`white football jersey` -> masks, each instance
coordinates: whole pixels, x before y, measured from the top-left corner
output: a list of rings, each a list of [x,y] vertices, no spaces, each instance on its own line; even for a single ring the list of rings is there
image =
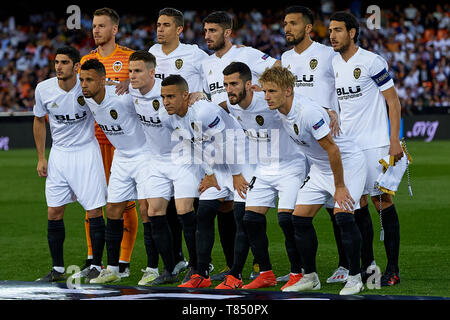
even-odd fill
[[[212,54],[202,61],[204,76],[204,91],[211,95],[211,101],[217,104],[227,101],[227,94],[223,84],[224,76],[222,72],[231,62],[242,62],[248,65],[252,73],[252,84],[258,84],[259,76],[268,68],[272,67],[276,60],[268,55],[256,49],[249,47],[236,47],[234,44],[220,59],[216,54]]]
[[[153,87],[149,92],[144,95],[141,94],[139,90],[134,90],[130,84],[129,91],[131,96],[139,119],[143,127],[149,147],[152,153],[152,156],[156,156],[159,159],[165,161],[170,161],[171,153],[175,143],[171,141],[171,133],[167,128],[163,126],[159,117],[159,110],[160,108],[164,109],[161,94],[161,79],[156,79]]]
[[[140,122],[137,114],[130,94],[117,95],[115,86],[105,86],[105,96],[102,102],[98,104],[91,98],[85,99],[97,123],[100,127],[116,150],[115,155],[131,158],[150,151],[145,135],[144,130]]]
[[[204,169],[215,164],[231,164],[230,168],[233,173],[239,173],[240,167],[233,159],[228,159],[227,156],[235,155],[239,151],[235,151],[234,146],[234,136],[236,130],[242,130],[238,123],[223,109],[218,105],[205,100],[199,100],[190,106],[184,117],[181,117],[175,114],[169,115],[164,107],[160,109],[160,118],[163,124],[171,130],[180,130],[180,136],[183,140],[192,143],[192,147],[194,148],[192,161],[197,164],[201,164]],[[227,142],[231,142],[232,145],[227,146]],[[233,147],[233,151],[227,148]],[[213,148],[215,152],[213,156],[212,152]]]
[[[341,128],[346,135],[353,137],[362,150],[390,145],[389,134],[388,117],[385,98],[381,92],[394,86],[393,80],[388,72],[388,66],[385,60],[378,55],[359,47],[357,51],[347,62],[339,55],[335,56],[332,63],[334,71],[336,91],[339,99]]]
[[[282,65],[290,70],[296,78],[294,91],[310,98],[316,101],[324,107],[332,109],[339,113],[337,96],[334,83],[334,76],[332,64],[332,60],[334,56],[339,54],[334,51],[332,47],[326,46],[317,42],[313,42],[306,50],[299,54],[294,49],[284,52],[281,57]]]
[[[276,110],[270,110],[264,98],[264,92],[254,92],[252,102],[246,109],[242,109],[238,104],[233,105],[227,100],[228,109],[244,130],[245,134],[248,138],[245,152],[247,163],[251,164],[257,162],[256,174],[261,175],[276,175],[281,174],[296,173],[304,167],[305,156],[295,145],[282,124],[279,114]]]
[[[320,104],[307,97],[296,94],[290,112],[286,115],[279,113],[283,123],[290,136],[302,150],[312,165],[317,166],[321,171],[328,172],[332,172],[330,166],[328,154],[320,145],[317,141],[327,136],[330,132],[329,124],[330,120],[328,114]],[[342,161],[353,156],[356,153],[361,151],[352,140],[344,134],[333,138],[340,151]]]
[[[155,77],[162,80],[167,76],[175,74],[182,76],[187,81],[189,88],[189,92],[203,92],[203,73],[201,63],[202,60],[208,57],[208,54],[202,50],[195,44],[187,44],[179,43],[178,47],[173,51],[167,55],[162,50],[162,44],[154,44],[149,50],[156,58]]]
[[[34,115],[37,117],[43,117],[48,114],[51,135],[53,140],[52,145],[55,147],[66,149],[87,144],[95,139],[94,130],[94,119],[82,93],[80,82],[77,75],[77,83],[68,93],[59,87],[57,78],[55,77],[42,81],[36,86],[35,93],[35,104],[33,108]]]

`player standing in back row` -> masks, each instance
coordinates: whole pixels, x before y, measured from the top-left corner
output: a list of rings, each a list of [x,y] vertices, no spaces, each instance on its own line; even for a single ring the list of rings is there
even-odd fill
[[[213,50],[215,52],[202,61],[202,65],[204,74],[204,91],[210,95],[211,101],[226,109],[228,96],[223,83],[224,79],[223,70],[232,62],[242,62],[248,65],[252,72],[252,83],[256,85],[260,74],[267,68],[281,64],[279,60],[274,59],[267,54],[251,47],[239,47],[232,44],[231,39],[233,24],[231,17],[225,11],[217,11],[210,14],[203,20],[205,36],[205,40],[209,50]],[[234,241],[236,230],[231,204],[226,210],[221,211],[218,215],[218,220],[219,232],[226,259],[227,265],[223,272],[212,277],[213,280],[223,280],[226,272],[230,269],[233,263]],[[254,270],[252,274],[256,276],[259,271],[259,266],[256,266],[254,261]]]
[[[339,135],[338,117],[334,111],[339,112],[338,100],[335,87],[332,60],[334,56],[339,55],[332,47],[326,46],[312,40],[310,36],[313,27],[314,17],[310,9],[302,6],[292,6],[285,10],[284,29],[287,43],[294,46],[291,50],[284,52],[281,58],[282,64],[292,72],[296,78],[294,91],[310,98],[316,101],[323,106],[331,109],[327,111],[333,123],[331,134],[335,137]],[[366,205],[355,211],[355,220],[361,232],[362,240],[361,258],[363,271],[374,262],[373,247],[373,228],[371,218]],[[327,278],[327,283],[346,282],[349,267],[343,249],[340,231],[333,213],[334,203],[325,205],[331,219],[339,256],[338,267],[331,277]]]
[[[391,286],[400,282],[398,265],[400,234],[398,216],[391,196],[382,192],[375,187],[375,182],[382,170],[382,166],[377,162],[389,153],[391,166],[403,157],[403,152],[399,139],[401,108],[400,102],[392,79],[388,71],[388,66],[385,60],[376,54],[361,48],[356,45],[359,33],[359,25],[357,19],[351,14],[344,12],[336,12],[330,18],[329,32],[332,48],[341,54],[334,57],[332,62],[335,76],[335,83],[340,106],[340,116],[342,132],[353,137],[365,155],[368,170],[365,188],[361,201],[361,206],[366,206],[368,202],[367,194],[370,194],[373,203],[381,215],[384,232],[384,244],[387,257],[387,265],[381,280],[381,286]],[[386,111],[386,101],[389,107]],[[388,111],[389,116],[390,126],[388,120]]]
[[[160,10],[157,22],[157,37],[158,43],[154,44],[148,51],[155,56],[156,60],[155,74],[155,78],[162,80],[172,74],[181,75],[189,84],[189,89],[191,94],[190,99],[191,104],[200,97],[206,97],[202,90],[203,86],[203,75],[201,61],[209,55],[196,45],[186,44],[180,42],[180,36],[183,31],[184,25],[184,18],[183,13],[176,9],[170,8],[165,8]],[[172,232],[173,240],[174,257],[177,264],[175,268],[176,274],[186,268],[188,264],[185,260],[182,249],[182,227],[178,219],[173,197],[169,202],[167,209],[167,218]]]
[[[108,8],[103,8],[95,10],[92,23],[92,31],[95,43],[98,47],[90,53],[82,57],[81,64],[90,59],[98,59],[105,67],[107,84],[116,84],[118,90],[123,91],[122,87],[127,88],[129,82],[128,59],[134,50],[116,44],[115,37],[118,31],[119,23],[119,16],[115,10]],[[130,270],[129,265],[137,233],[138,221],[135,201],[130,201],[127,206],[123,214],[124,226],[124,232],[121,246],[120,263],[120,277],[128,277]],[[96,138],[99,142],[102,155],[107,182],[109,182],[112,161],[114,152],[114,148],[96,122],[95,129]],[[88,259],[84,268],[78,276],[85,276],[86,267],[90,264],[91,248],[89,233],[89,222],[85,223],[88,248]]]

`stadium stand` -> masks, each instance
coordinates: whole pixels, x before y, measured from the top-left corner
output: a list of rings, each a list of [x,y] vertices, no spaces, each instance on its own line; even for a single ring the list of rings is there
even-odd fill
[[[428,107],[450,107],[449,81],[450,75],[450,59],[447,54],[450,43],[450,3],[439,4],[428,7],[424,4],[394,5],[388,8],[384,3],[381,13],[381,28],[377,30],[368,30],[360,1],[352,1],[348,9],[360,19],[361,31],[359,45],[383,56],[389,63],[390,71],[396,83],[404,114],[413,114],[425,112]],[[34,100],[34,89],[37,83],[55,75],[52,64],[56,49],[66,44],[76,46],[83,56],[95,46],[90,34],[91,26],[91,16],[83,12],[80,30],[67,30],[65,16],[57,18],[53,11],[30,15],[27,24],[17,24],[14,15],[0,22],[0,112],[6,113],[32,111]],[[257,9],[245,10],[228,9],[235,22],[234,43],[255,47],[277,58],[287,49],[283,33],[283,20],[284,14],[282,9]],[[117,37],[117,42],[133,49],[148,49],[156,40],[155,19],[140,15],[122,13],[119,33]],[[210,11],[204,10],[188,10],[184,12],[186,21],[182,41],[186,43],[195,43],[208,52],[203,36],[202,20]],[[327,26],[329,17],[334,8],[334,2],[322,0],[320,5],[315,10],[316,19],[312,36],[314,40],[329,45]]]

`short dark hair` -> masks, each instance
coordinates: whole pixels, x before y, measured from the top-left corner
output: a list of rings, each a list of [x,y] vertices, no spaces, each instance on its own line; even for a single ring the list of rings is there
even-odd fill
[[[106,76],[106,71],[104,65],[97,59],[90,59],[88,60],[82,64],[81,69],[82,70],[94,70],[99,74],[105,76]]]
[[[233,21],[231,17],[227,12],[223,11],[215,11],[207,16],[203,21],[203,24],[208,23],[214,23],[218,24],[224,29],[232,29],[233,27]]]
[[[167,77],[161,82],[161,85],[162,87],[171,85],[175,85],[179,88],[183,90],[185,90],[189,92],[189,89],[187,81],[181,76],[179,75],[171,75]]]
[[[228,66],[224,68],[223,73],[225,76],[230,75],[234,73],[239,73],[239,78],[245,83],[252,80],[252,76],[251,71],[247,64],[240,62],[233,62],[228,65]]]
[[[175,24],[177,27],[182,26],[184,26],[184,16],[182,12],[176,9],[172,8],[165,8],[161,10],[160,9],[158,17],[159,16],[166,15],[166,16],[173,17]]]
[[[67,55],[71,60],[73,63],[74,64],[79,63],[81,59],[80,52],[75,48],[71,46],[63,46],[65,47],[58,48],[56,51],[56,55],[61,54]]]
[[[115,10],[110,8],[105,7],[95,10],[94,15],[95,16],[100,16],[104,15],[110,17],[110,18],[113,23],[114,24],[119,25],[120,18],[118,14]]]
[[[151,53],[147,51],[143,50],[137,50],[130,55],[129,60],[130,61],[144,61],[145,64],[150,68],[155,68],[156,66],[156,60],[155,56]]]
[[[297,6],[292,6],[288,7],[285,11],[285,15],[295,13],[301,13],[306,24],[314,24],[314,17],[313,12],[308,8],[303,6],[299,6],[295,5]]]
[[[343,11],[340,11],[333,13],[330,18],[330,21],[337,21],[344,22],[346,27],[347,31],[350,31],[353,27],[356,31],[353,41],[354,40],[355,44],[358,40],[359,32],[359,24],[357,19],[353,14]]]

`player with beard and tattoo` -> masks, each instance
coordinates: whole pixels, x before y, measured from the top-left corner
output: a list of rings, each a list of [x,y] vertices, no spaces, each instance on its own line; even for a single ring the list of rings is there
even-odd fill
[[[268,109],[263,92],[254,92],[251,88],[251,72],[248,66],[241,62],[233,62],[224,69],[224,84],[229,98],[228,105],[230,112],[238,121],[245,133],[246,139],[245,163],[242,167],[243,176],[248,181],[253,180],[252,188],[247,193],[246,198],[235,194],[234,201],[242,202],[245,207],[242,211],[235,208],[235,219],[237,226],[237,232],[235,242],[235,254],[233,267],[225,279],[216,289],[226,289],[242,287],[246,289],[253,289],[274,286],[277,282],[271,267],[270,258],[267,251],[268,239],[265,231],[266,223],[266,215],[269,209],[277,207],[277,220],[285,238],[286,251],[290,264],[289,281],[281,289],[297,282],[302,277],[301,258],[295,246],[295,240],[291,217],[295,204],[297,193],[306,175],[305,168],[305,156],[296,146],[282,125],[280,118],[275,110]],[[241,273],[250,247],[260,266],[260,275],[244,287],[241,278]],[[270,154],[263,152],[256,154],[256,150],[270,150]]]
[[[290,50],[285,52],[281,58],[283,66],[288,68],[296,77],[294,91],[315,100],[324,106],[329,106],[335,111],[339,113],[339,106],[334,81],[334,74],[331,60],[338,54],[332,48],[313,41],[310,36],[313,27],[314,17],[310,9],[302,6],[292,6],[285,10],[284,28],[287,44],[295,46]],[[355,219],[362,234],[362,250],[361,248],[362,269],[366,270],[369,266],[375,264],[373,250],[373,228],[367,205],[355,211]],[[348,268],[340,236],[340,232],[333,213],[333,203],[325,205],[331,219],[339,257],[338,267],[328,279],[326,283],[345,282],[348,275]],[[331,120],[335,120],[335,129],[330,133],[335,137],[339,135],[339,129],[337,115],[334,111],[327,110]]]
[[[204,74],[204,91],[211,96],[211,101],[227,110],[227,94],[223,84],[224,76],[222,72],[230,63],[234,61],[246,63],[250,68],[252,72],[252,83],[256,85],[260,74],[267,68],[277,65],[281,65],[281,62],[258,50],[250,47],[239,47],[232,44],[231,39],[232,30],[233,26],[231,17],[225,11],[217,11],[208,15],[203,21],[205,34],[205,38],[208,49],[214,51],[214,53],[202,61],[202,65]],[[233,262],[234,240],[236,231],[236,227],[233,215],[233,201],[224,203],[218,214],[218,227],[222,245],[226,259],[227,265],[223,271],[217,275],[212,276],[212,279],[222,281],[226,273],[231,267]],[[254,271],[251,275],[256,276],[259,271],[259,266],[254,262]]]

